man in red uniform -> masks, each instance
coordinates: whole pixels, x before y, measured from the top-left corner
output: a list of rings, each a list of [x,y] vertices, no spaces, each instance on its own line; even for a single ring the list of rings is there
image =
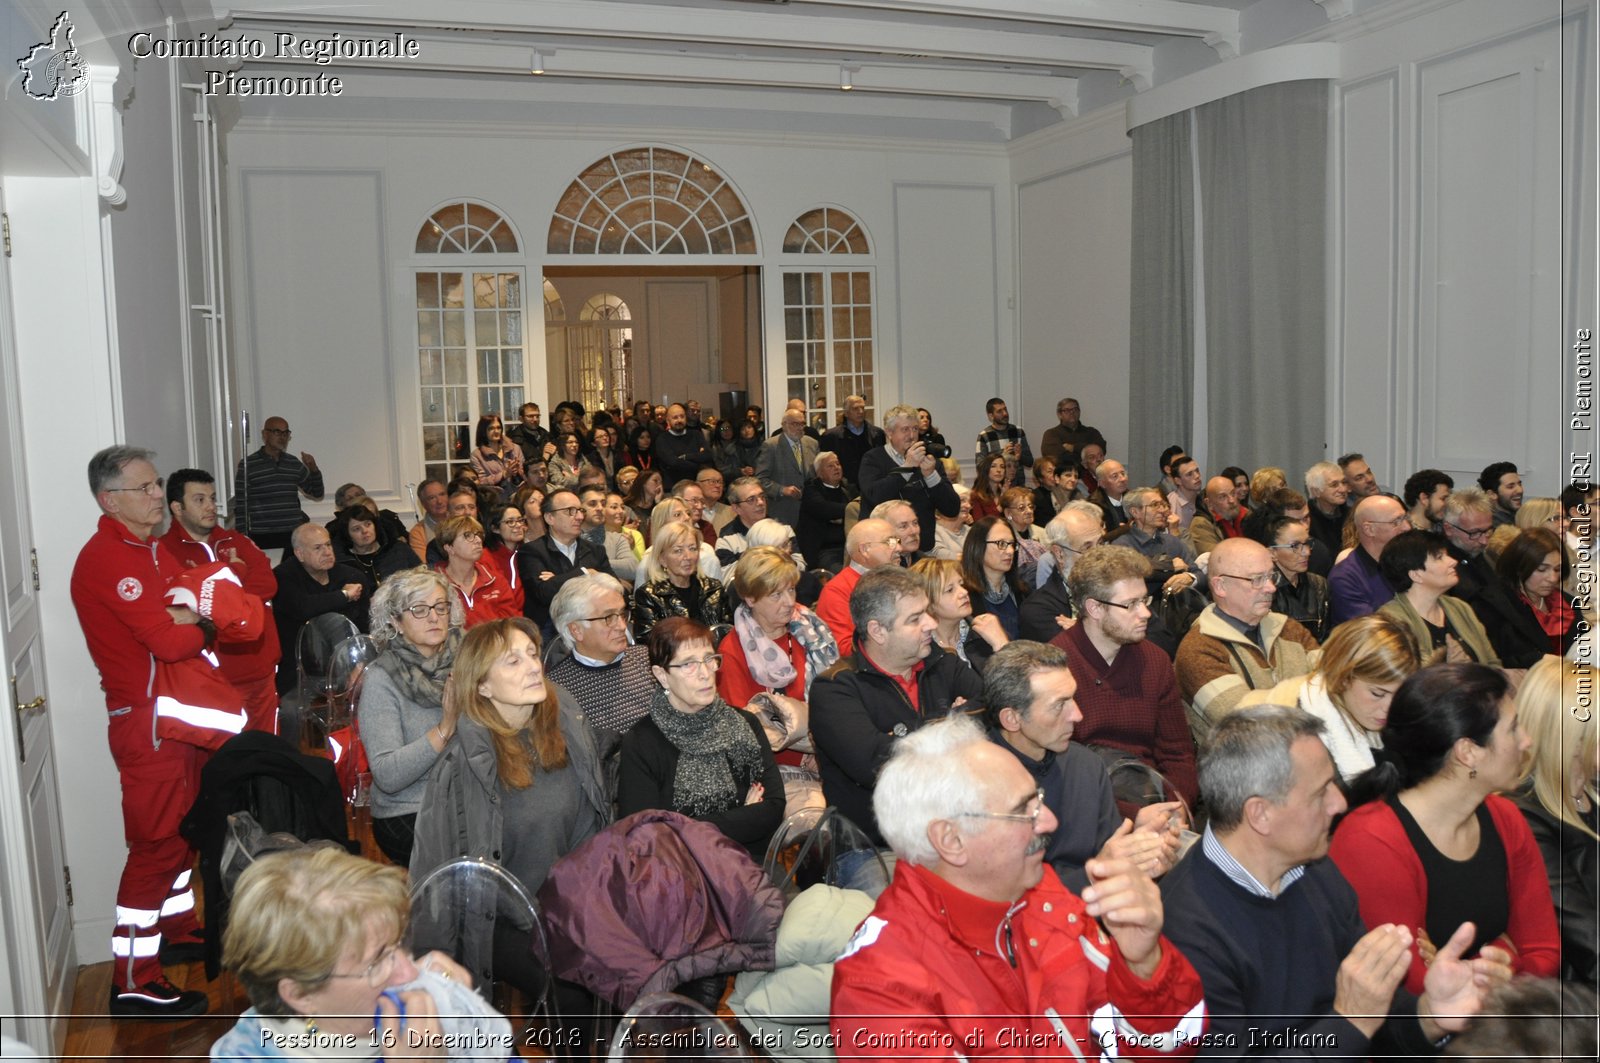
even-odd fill
[[[960,715],[931,723],[898,740],[873,795],[878,826],[899,857],[893,880],[833,967],[831,1027],[839,1060],[882,1058],[1184,1058],[1197,1052],[1206,1018],[1200,979],[1185,957],[1162,934],[1162,903],[1155,885],[1129,861],[1091,859],[1086,867],[1090,884],[1080,897],[1067,890],[1043,859],[1056,821],[1034,779],[1015,757],[987,740],[977,724]],[[1062,671],[1063,696],[1070,700],[1072,678]]]
[[[269,604],[277,592],[277,582],[270,560],[247,535],[218,525],[215,482],[211,473],[197,469],[181,469],[167,478],[166,499],[172,522],[161,540],[183,566],[192,568],[214,562],[225,562],[248,592]],[[221,641],[217,647],[222,674],[243,697],[248,716],[247,729],[277,734],[278,698],[275,684],[280,648],[271,606],[267,604],[260,636],[247,642]]]
[[[109,1006],[112,1015],[165,1018],[204,1013],[208,1002],[204,992],[179,990],[163,975],[163,936],[168,937],[167,962],[198,957],[199,931],[189,882],[194,853],[177,828],[197,794],[201,753],[195,745],[155,738],[154,676],[157,660],[171,662],[192,658],[205,649],[215,630],[191,610],[167,607],[162,594],[181,565],[154,535],[163,520],[164,486],[152,463],[153,451],[116,445],[97,453],[88,465],[89,486],[103,514],[96,532],[79,554],[71,581],[71,596],[107,699],[110,747],[121,777],[123,814],[128,855],[118,889],[112,952],[115,961]]]

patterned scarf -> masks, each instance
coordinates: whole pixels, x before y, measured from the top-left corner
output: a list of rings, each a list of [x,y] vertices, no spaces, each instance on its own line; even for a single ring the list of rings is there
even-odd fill
[[[758,684],[771,690],[783,691],[794,681],[796,674],[792,659],[771,639],[766,636],[747,605],[742,604],[734,613],[734,627],[745,654],[747,666]],[[814,678],[838,661],[840,655],[835,638],[824,622],[808,609],[796,603],[793,614],[787,625],[788,632],[806,651],[805,691],[807,696]]]
[[[760,746],[749,723],[719,697],[698,713],[683,713],[672,706],[665,689],[658,689],[651,702],[650,717],[680,754],[673,783],[673,809],[696,819],[738,807],[746,798],[738,780],[760,780],[763,768]]]

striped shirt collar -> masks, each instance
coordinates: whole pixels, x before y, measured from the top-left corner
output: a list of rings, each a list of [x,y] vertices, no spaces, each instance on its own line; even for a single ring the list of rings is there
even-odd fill
[[[1225,875],[1242,889],[1256,896],[1271,900],[1277,898],[1306,873],[1305,865],[1296,866],[1283,875],[1276,892],[1259,882],[1226,848],[1208,824],[1203,835],[1202,844],[1203,854]]]

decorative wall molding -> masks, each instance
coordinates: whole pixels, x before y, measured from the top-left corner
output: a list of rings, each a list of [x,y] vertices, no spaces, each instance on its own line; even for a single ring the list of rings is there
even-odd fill
[[[1341,75],[1340,47],[1332,42],[1286,45],[1248,54],[1150,89],[1126,101],[1126,128],[1130,130],[1164,117],[1265,85],[1302,80],[1338,80]]]

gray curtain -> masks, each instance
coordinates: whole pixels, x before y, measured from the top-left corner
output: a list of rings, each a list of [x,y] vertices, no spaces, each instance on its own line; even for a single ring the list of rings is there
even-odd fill
[[[1156,461],[1167,445],[1192,445],[1194,378],[1194,192],[1189,113],[1185,112],[1142,125],[1132,131],[1133,200],[1132,205],[1129,454],[1111,456],[1124,460],[1133,486],[1155,484],[1161,475]]]
[[[1292,483],[1324,454],[1326,385],[1325,192],[1328,157],[1329,84],[1324,81],[1301,81],[1265,86],[1197,108],[1196,131],[1201,190],[1210,473],[1230,463],[1252,469],[1264,463],[1284,466]],[[1138,212],[1138,143],[1135,139],[1135,207]],[[1140,294],[1136,282],[1134,298],[1136,329]],[[1136,260],[1139,222],[1135,214]]]

